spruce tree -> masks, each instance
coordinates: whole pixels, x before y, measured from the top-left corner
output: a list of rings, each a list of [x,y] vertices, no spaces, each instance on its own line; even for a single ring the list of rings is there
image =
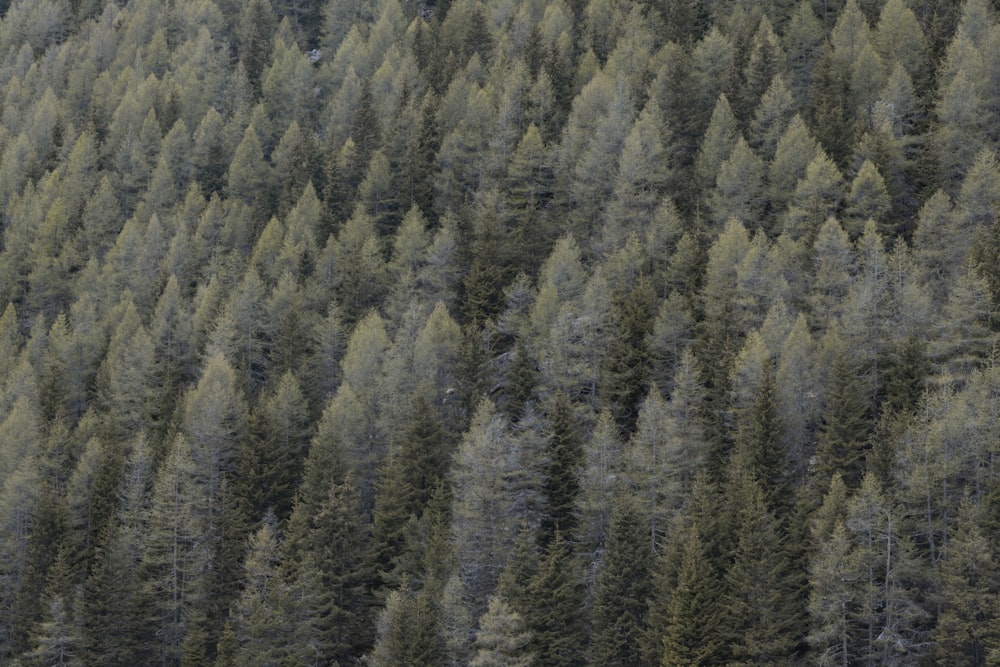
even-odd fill
[[[605,556],[594,589],[594,605],[591,619],[593,634],[590,655],[590,664],[612,667],[639,667],[642,663],[641,647],[652,580],[653,554],[648,545],[644,520],[635,504],[626,496],[620,496],[616,501],[606,545]]]
[[[872,427],[869,405],[860,381],[858,365],[852,359],[849,351],[841,347],[834,355],[830,369],[824,410],[818,432],[816,479],[822,482],[830,478],[833,473],[840,473],[849,488],[856,488],[862,477],[865,453],[868,448]]]
[[[732,634],[730,650],[734,660],[743,664],[794,664],[799,631],[792,566],[785,548],[781,526],[763,492],[763,485],[746,472],[734,467],[732,474],[738,477],[730,485],[734,492],[730,494],[729,502],[739,507],[737,535],[732,563],[726,573],[727,590],[724,603],[727,609],[729,630]]]
[[[683,550],[675,586],[671,593],[667,609],[666,628],[662,639],[663,649],[660,667],[671,667],[695,664],[710,664],[721,659],[724,655],[727,630],[721,605],[719,582],[707,554],[697,524],[693,524],[681,535]]]
[[[567,541],[575,541],[579,520],[577,511],[580,488],[580,472],[583,456],[583,444],[577,426],[572,404],[564,393],[558,392],[552,402],[549,414],[550,431],[545,448],[544,478],[542,490],[543,502],[541,524],[539,528],[539,544],[545,549],[559,534]]]
[[[586,663],[587,637],[584,612],[584,589],[582,584],[580,567],[571,544],[557,534],[544,551],[537,571],[527,587],[523,613],[526,625],[531,634],[531,641],[527,644],[538,663],[554,667],[583,667]]]

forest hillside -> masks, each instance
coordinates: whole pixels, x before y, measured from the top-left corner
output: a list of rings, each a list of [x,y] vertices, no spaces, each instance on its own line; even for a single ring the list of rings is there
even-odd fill
[[[0,664],[97,666],[664,667],[679,665],[986,665],[1000,662],[1000,67],[998,0],[137,0],[3,0],[0,15]]]

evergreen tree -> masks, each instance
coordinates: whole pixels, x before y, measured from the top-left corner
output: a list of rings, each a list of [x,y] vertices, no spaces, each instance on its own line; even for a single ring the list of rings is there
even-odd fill
[[[834,473],[842,475],[848,487],[856,487],[861,479],[864,459],[872,429],[869,405],[860,381],[858,365],[851,359],[851,353],[841,346],[834,354],[829,374],[825,405],[818,431],[816,479],[824,481]]]
[[[853,564],[850,560],[850,543],[842,521],[838,521],[834,527],[831,535],[820,545],[820,549],[810,568],[810,592],[809,607],[811,622],[808,640],[816,654],[817,660],[829,664],[849,665],[855,658],[851,642],[854,629],[851,611],[856,603],[855,595],[848,586],[849,576]]]
[[[696,523],[684,531],[682,539],[683,550],[675,586],[671,594],[667,609],[667,624],[663,640],[662,667],[711,663],[722,658],[726,632],[721,604],[718,581],[706,552]]]
[[[977,507],[971,498],[965,498],[959,512],[956,533],[949,542],[942,571],[943,594],[946,606],[942,611],[934,634],[940,659],[950,659],[945,656],[961,656],[971,665],[987,665],[997,646],[997,600],[995,583],[998,573],[991,553],[996,540],[988,536],[977,519],[987,506]]]
[[[300,627],[296,634],[297,651],[304,655],[319,655],[321,660],[335,664],[357,659],[372,647],[374,641],[372,620],[374,601],[370,588],[373,573],[369,569],[369,531],[358,512],[359,497],[349,478],[330,484],[325,499],[304,535],[299,536],[298,561],[292,569],[295,579],[293,590],[305,599],[305,609],[299,608],[299,613],[304,613],[306,626]]]
[[[240,13],[238,29],[239,50],[240,60],[246,70],[246,74],[255,91],[259,94],[262,75],[272,51],[271,44],[276,21],[271,4],[266,0],[254,0],[245,5]]]
[[[263,398],[249,425],[250,435],[235,455],[234,467],[236,472],[233,490],[243,501],[243,515],[252,521],[271,512],[280,520],[286,519],[291,511],[294,492],[300,482],[302,461],[308,446],[311,433],[306,403],[295,377],[288,373],[281,377],[275,389]]]
[[[79,638],[75,631],[73,621],[66,603],[61,596],[55,596],[50,603],[46,620],[41,623],[37,634],[33,637],[34,649],[24,655],[32,663],[40,664],[63,665],[74,667],[84,664],[79,658]]]
[[[577,504],[580,492],[580,471],[583,455],[583,444],[577,430],[573,407],[566,395],[559,391],[553,400],[549,414],[550,430],[546,447],[544,478],[542,490],[543,504],[539,538],[540,546],[545,548],[559,535],[568,541],[573,541],[579,521],[577,514]]]
[[[605,377],[601,386],[607,402],[624,433],[634,432],[641,398],[646,389],[647,381],[646,370],[648,354],[645,341],[651,332],[655,296],[649,281],[640,276],[635,287],[617,297],[612,304],[612,327],[614,332],[605,368]]]
[[[245,587],[230,612],[230,623],[240,647],[235,656],[240,664],[256,665],[279,664],[295,657],[289,652],[288,641],[293,626],[290,611],[291,602],[287,585],[282,579],[279,567],[280,555],[280,536],[273,524],[273,520],[265,520],[261,528],[251,536],[245,563]]]
[[[788,664],[794,662],[798,638],[797,609],[794,598],[793,577],[779,522],[768,506],[773,504],[763,494],[763,483],[736,467],[732,473],[738,478],[730,482],[736,493],[729,501],[739,506],[738,530],[732,563],[726,573],[727,592],[725,598],[729,627],[732,637],[730,650],[736,662],[750,664]]]
[[[595,585],[592,618],[593,635],[590,656],[590,664],[620,667],[637,667],[643,664],[640,650],[652,577],[653,556],[646,539],[644,521],[638,509],[628,498],[623,496],[616,500],[606,545],[606,555]]]
[[[586,664],[585,658],[587,644],[585,622],[583,611],[584,591],[580,576],[580,569],[570,544],[558,534],[544,551],[538,570],[528,585],[523,615],[531,637],[528,647],[538,663],[558,667],[581,667]]]
[[[783,436],[778,415],[775,374],[772,365],[768,362],[752,403],[747,411],[739,417],[735,457],[760,487],[768,510],[779,517],[787,509],[789,486],[785,478],[787,466],[782,444]]]

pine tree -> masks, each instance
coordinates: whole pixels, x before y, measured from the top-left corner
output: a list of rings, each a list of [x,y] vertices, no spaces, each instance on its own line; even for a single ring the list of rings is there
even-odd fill
[[[641,276],[634,287],[616,298],[612,304],[612,322],[613,336],[605,367],[601,388],[608,405],[624,433],[634,432],[640,402],[648,381],[646,376],[647,358],[646,340],[651,331],[655,296],[649,281]]]
[[[372,621],[374,602],[370,587],[374,575],[369,568],[369,531],[358,512],[359,497],[350,477],[342,481],[335,481],[329,486],[326,498],[303,535],[299,536],[298,561],[292,569],[295,578],[294,589],[298,595],[305,597],[304,617],[308,626],[299,629],[306,634],[297,641],[302,654],[320,654],[321,660],[337,663],[355,660],[372,647],[374,641]]]
[[[161,467],[154,490],[147,537],[142,556],[142,568],[145,593],[150,605],[149,633],[157,638],[150,648],[154,658],[172,664],[178,664],[190,616],[203,610],[207,605],[213,543],[203,539],[205,533],[212,535],[209,520],[209,502],[202,482],[197,481],[197,470],[190,444],[182,437],[178,437],[168,458]]]
[[[239,54],[249,79],[255,90],[259,93],[262,75],[272,51],[271,44],[272,35],[274,31],[276,20],[270,4],[267,0],[254,0],[244,7],[239,18]]]
[[[241,498],[243,515],[253,523],[270,512],[279,520],[284,520],[291,512],[294,493],[300,482],[302,462],[311,436],[308,409],[296,378],[290,372],[282,376],[274,389],[263,397],[248,426],[250,433],[234,456],[235,479],[232,491]]]
[[[55,596],[50,603],[46,620],[40,624],[38,632],[33,638],[34,648],[24,655],[31,662],[37,664],[66,665],[68,667],[77,667],[84,664],[78,657],[80,640],[76,632],[68,605],[61,596]]]
[[[768,361],[753,401],[746,413],[739,417],[736,443],[735,458],[745,467],[745,471],[759,484],[768,510],[777,516],[781,516],[787,508],[789,493],[789,485],[786,476],[787,465],[782,445],[783,436],[778,414],[776,381],[773,367]]]
[[[107,527],[93,558],[91,572],[83,584],[77,611],[81,619],[81,644],[85,663],[124,667],[144,660],[145,629],[141,625],[147,610],[143,605],[136,548],[139,535],[125,527],[115,529],[112,524]]]
[[[281,663],[295,658],[295,653],[289,650],[289,640],[293,628],[291,614],[291,600],[287,583],[282,580],[280,568],[280,535],[271,520],[265,520],[262,526],[250,537],[245,565],[245,587],[230,611],[230,622],[240,647],[235,656],[240,664],[261,666]]]
[[[853,569],[847,532],[842,521],[838,521],[834,527],[831,535],[820,546],[819,552],[810,567],[810,589],[809,610],[811,619],[809,639],[818,660],[826,664],[847,666],[855,660],[852,642],[854,629],[851,612],[856,602],[855,594],[848,586]]]

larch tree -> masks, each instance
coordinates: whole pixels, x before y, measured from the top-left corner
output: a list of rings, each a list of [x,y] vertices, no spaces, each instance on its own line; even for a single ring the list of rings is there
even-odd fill
[[[475,652],[469,667],[530,667],[535,656],[527,649],[531,635],[525,630],[523,618],[500,596],[492,595],[489,601],[487,610],[481,619],[474,646]]]
[[[796,115],[798,108],[795,100],[783,77],[779,75],[774,77],[755,111],[750,126],[751,147],[765,160],[773,159],[778,144],[792,119]]]
[[[729,155],[722,163],[719,168],[709,202],[717,226],[722,226],[732,219],[738,220],[751,229],[766,228],[763,217],[766,204],[764,180],[764,166],[762,161],[752,150],[741,136]]]
[[[740,138],[739,124],[732,110],[727,97],[723,92],[716,102],[700,145],[694,165],[694,174],[700,186],[699,190],[709,190],[714,184],[720,167],[732,152]]]
[[[304,657],[295,655],[290,649],[289,639],[293,631],[292,602],[288,585],[283,579],[280,567],[280,535],[272,522],[267,521],[250,537],[244,568],[245,586],[231,609],[229,619],[239,645],[236,657],[240,664],[261,666]]]
[[[659,108],[655,104],[646,106],[639,115],[625,139],[611,200],[605,211],[605,222],[600,246],[603,252],[607,253],[620,247],[630,232],[642,234],[651,222],[664,193],[667,175],[660,129],[662,120]]]
[[[821,224],[829,217],[838,214],[844,195],[844,184],[842,176],[833,161],[819,149],[806,169],[805,177],[801,178],[795,188],[784,222],[784,231],[795,239],[813,240]]]
[[[462,564],[462,579],[469,598],[470,608],[477,617],[482,612],[513,547],[515,530],[525,497],[514,489],[514,481],[523,463],[517,450],[510,446],[512,438],[507,432],[506,418],[485,398],[476,409],[468,431],[463,437],[456,453],[452,469],[452,482],[454,490],[452,537],[456,556]]]

